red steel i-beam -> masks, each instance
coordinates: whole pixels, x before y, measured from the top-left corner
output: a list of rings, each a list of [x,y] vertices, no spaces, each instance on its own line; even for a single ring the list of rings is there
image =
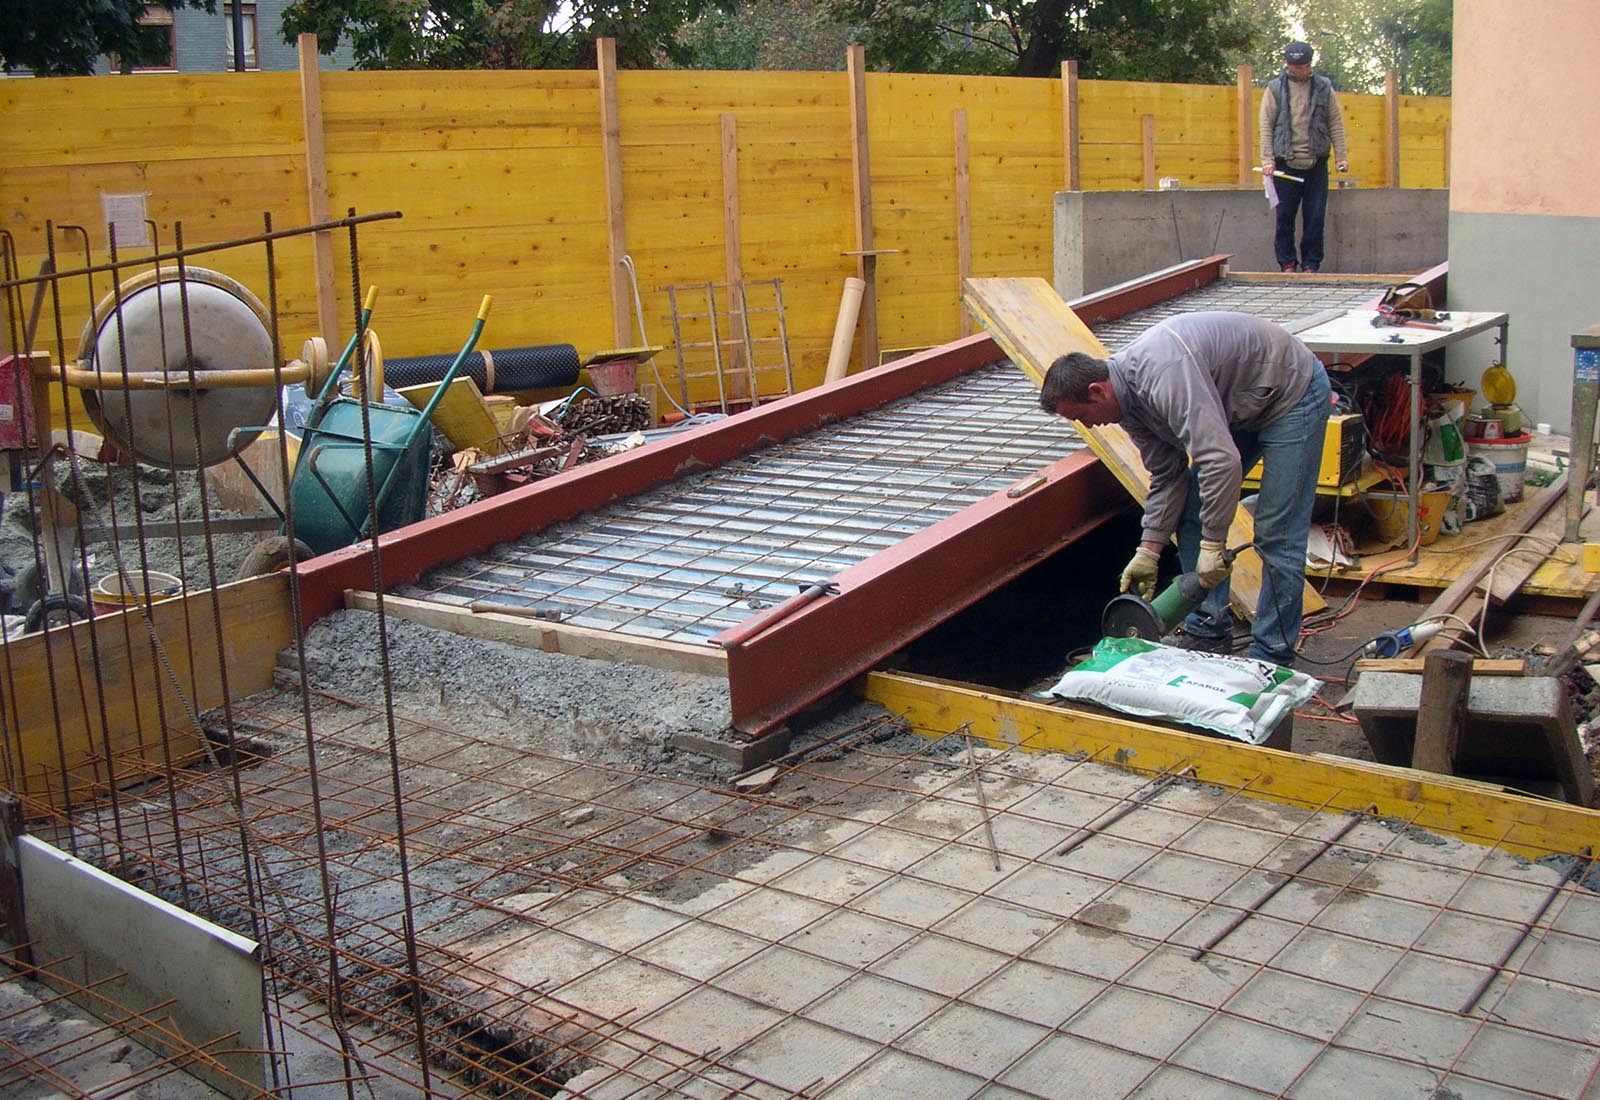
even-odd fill
[[[726,648],[733,725],[748,737],[764,733],[1053,553],[1080,538],[1133,503],[1119,483],[1091,453],[1085,451],[1062,460],[877,553],[865,561],[819,581],[832,582],[838,594],[811,589],[771,608],[762,618],[731,629],[711,640]]]

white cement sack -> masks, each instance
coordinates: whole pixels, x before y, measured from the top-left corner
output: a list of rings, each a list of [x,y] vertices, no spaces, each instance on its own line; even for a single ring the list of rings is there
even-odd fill
[[[1189,651],[1133,638],[1104,638],[1096,646],[1090,657],[1065,674],[1047,693],[1063,699],[1096,702],[1127,714],[1168,719],[1255,744],[1265,743],[1281,720],[1318,691],[1322,683],[1306,674],[1255,659]]]

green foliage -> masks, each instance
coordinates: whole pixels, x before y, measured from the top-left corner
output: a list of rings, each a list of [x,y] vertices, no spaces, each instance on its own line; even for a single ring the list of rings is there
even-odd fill
[[[0,65],[7,69],[25,68],[40,76],[92,75],[101,56],[113,55],[129,66],[157,61],[166,56],[165,41],[138,24],[148,5],[169,9],[192,8],[215,13],[217,0],[88,0],[0,0]]]
[[[1294,11],[1306,31],[1306,40],[1318,49],[1317,67],[1331,76],[1342,90],[1375,94],[1383,92],[1386,71],[1394,71],[1401,94],[1450,95],[1451,83],[1451,59],[1452,0],[1301,0]]]
[[[863,27],[869,60],[874,68],[904,71],[981,73],[1044,77],[1058,75],[1061,61],[1077,59],[1080,76],[1088,78],[1207,83],[1231,83],[1235,64],[1252,49],[1264,29],[1249,0],[1019,0],[1009,3],[986,3],[979,0],[829,0],[828,9],[841,22]]]
[[[678,39],[683,25],[708,11],[731,6],[737,0],[559,0],[298,0],[285,10],[282,29],[286,42],[307,31],[317,35],[320,52],[330,53],[342,43],[349,43],[358,69],[589,68],[595,63],[598,37],[615,38],[619,67],[648,68],[689,60],[690,52]]]
[[[857,40],[856,28],[831,18],[825,6],[810,0],[741,0],[736,10],[708,12],[685,26],[679,37],[690,56],[684,67],[699,69],[785,71],[828,71],[844,69],[847,46]]]

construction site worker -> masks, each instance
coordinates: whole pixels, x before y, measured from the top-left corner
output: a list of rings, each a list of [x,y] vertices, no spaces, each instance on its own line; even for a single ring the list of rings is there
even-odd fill
[[[1105,361],[1077,351],[1057,358],[1045,374],[1039,400],[1043,409],[1091,427],[1120,423],[1137,447],[1150,479],[1139,547],[1121,575],[1121,591],[1154,597],[1160,552],[1176,532],[1180,565],[1210,589],[1203,603],[1163,641],[1189,649],[1224,652],[1231,648],[1232,624],[1228,579],[1231,566],[1225,542],[1239,502],[1243,474],[1260,459],[1264,466],[1254,514],[1254,546],[1264,565],[1248,656],[1286,666],[1293,664],[1300,631],[1307,542],[1332,392],[1327,375],[1311,351],[1282,327],[1252,315],[1230,312],[1194,312],[1163,320]]]
[[[1271,179],[1276,192],[1274,252],[1281,271],[1317,272],[1324,261],[1324,230],[1328,189],[1328,157],[1332,151],[1338,173],[1348,171],[1348,154],[1342,113],[1330,78],[1312,71],[1313,51],[1305,42],[1293,42],[1285,49],[1285,69],[1265,87],[1259,118],[1261,168]],[[1295,240],[1297,213],[1303,223],[1297,252]]]

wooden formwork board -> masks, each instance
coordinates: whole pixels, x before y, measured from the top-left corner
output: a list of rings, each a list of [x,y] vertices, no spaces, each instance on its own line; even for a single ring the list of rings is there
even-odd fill
[[[5,721],[5,753],[0,762],[0,785],[33,802],[63,809],[68,799],[75,805],[106,790],[107,785],[122,785],[196,758],[203,751],[191,714],[198,715],[234,699],[270,688],[278,652],[295,640],[286,573],[258,577],[150,605],[148,631],[138,610],[115,612],[7,642],[0,671]]]
[[[1600,833],[1600,812],[1517,794],[1482,783],[1353,760],[1297,754],[1201,734],[1165,729],[1137,721],[895,673],[873,672],[858,683],[861,695],[904,717],[916,732],[935,739],[962,731],[997,748],[1082,754],[1097,761],[1149,775],[1170,774],[1192,767],[1194,779],[1288,805],[1325,812],[1366,811],[1425,829],[1534,858],[1585,851]]]

